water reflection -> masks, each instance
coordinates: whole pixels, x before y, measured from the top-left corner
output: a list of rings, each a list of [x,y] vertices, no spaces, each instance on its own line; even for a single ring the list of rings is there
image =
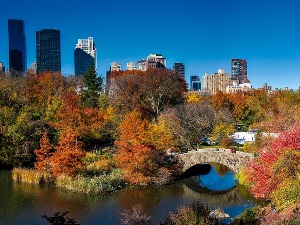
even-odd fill
[[[137,203],[141,205],[146,213],[153,217],[152,224],[158,224],[159,221],[164,221],[171,211],[175,211],[179,206],[188,204],[194,200],[198,200],[204,204],[208,204],[211,207],[221,208],[232,216],[234,216],[245,209],[253,205],[253,199],[242,188],[238,186],[227,192],[223,192],[217,193],[208,191],[198,183],[209,185],[216,182],[209,181],[211,178],[203,179],[210,174],[218,174],[223,173],[220,177],[226,176],[227,172],[224,172],[224,168],[219,168],[212,166],[207,175],[201,174],[199,178],[192,177],[176,183],[160,187],[129,187],[120,191],[115,193],[103,194],[95,196],[77,193],[74,193],[57,188],[53,185],[47,185],[43,186],[24,184],[12,181],[10,172],[4,171],[0,171],[0,181],[1,185],[0,192],[0,224],[8,225],[21,224],[47,224],[41,215],[52,215],[57,212],[61,212],[70,211],[69,216],[76,219],[81,224],[99,224],[103,225],[108,224],[120,224],[119,213],[126,209],[130,208]],[[228,177],[225,179],[232,179]],[[225,183],[228,181],[221,181]]]
[[[235,187],[237,182],[234,177],[234,172],[229,169],[225,166],[212,164],[210,172],[207,174],[202,174],[195,178],[195,182],[196,182],[202,187],[211,191],[216,191],[216,192],[229,190]]]

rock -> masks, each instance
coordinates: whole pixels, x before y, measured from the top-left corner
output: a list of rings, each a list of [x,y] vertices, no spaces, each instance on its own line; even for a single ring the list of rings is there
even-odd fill
[[[221,219],[225,218],[229,218],[231,217],[222,210],[220,209],[216,209],[218,210],[214,210],[209,213],[209,216],[213,218]]]

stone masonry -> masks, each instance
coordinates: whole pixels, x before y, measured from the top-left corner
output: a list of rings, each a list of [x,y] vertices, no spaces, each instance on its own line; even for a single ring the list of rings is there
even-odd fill
[[[191,167],[198,164],[209,163],[213,162],[227,166],[230,169],[236,173],[238,173],[241,167],[247,162],[254,158],[253,154],[237,151],[234,153],[229,149],[225,149],[219,148],[221,149],[213,148],[205,148],[207,149],[203,149],[193,150],[186,153],[180,154],[177,155],[178,159],[183,163],[183,172],[190,168]]]

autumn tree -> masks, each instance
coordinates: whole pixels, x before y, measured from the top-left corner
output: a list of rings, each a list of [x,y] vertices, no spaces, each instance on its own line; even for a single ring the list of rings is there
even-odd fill
[[[290,182],[293,180],[298,183],[300,167],[299,168],[300,153],[299,155],[300,147],[300,126],[298,124],[286,132],[282,133],[279,137],[275,139],[267,146],[261,149],[259,157],[257,158],[244,168],[241,173],[241,177],[242,183],[248,185],[252,194],[258,198],[275,200],[272,196],[280,197],[282,194],[281,189],[285,188],[284,183],[289,183],[292,188],[296,186]],[[279,200],[275,201],[280,202],[284,201],[283,199]],[[297,201],[299,204],[299,199]]]
[[[106,111],[105,109],[99,108],[85,107],[82,103],[80,98],[75,94],[70,92],[63,96],[63,100],[62,105],[54,117],[54,121],[49,122],[54,128],[59,130],[61,134],[70,130],[79,138],[83,139],[84,138],[97,138],[100,136],[99,131],[102,126],[105,119]]]
[[[130,112],[137,108],[145,115],[147,114],[152,117],[157,117],[166,107],[182,103],[184,99],[183,93],[187,90],[185,81],[180,75],[172,70],[162,69],[149,69],[144,72],[128,72],[113,74],[111,75],[110,94],[111,103],[115,108],[122,109],[124,113]]]
[[[69,130],[64,133],[65,134],[60,135],[60,139],[57,146],[55,147],[55,151],[52,156],[52,172],[54,176],[58,176],[64,174],[71,176],[76,176],[80,171],[83,167],[83,161],[82,161],[85,154],[82,149],[83,143],[79,141],[77,141],[76,135],[71,131],[73,130]]]
[[[171,129],[176,138],[179,140],[181,147],[189,149],[193,147],[200,142],[201,137],[205,137],[209,135],[212,131],[216,120],[216,114],[212,106],[205,103],[188,103],[186,104],[167,109],[161,116],[164,120],[167,127]]]
[[[166,155],[166,150],[171,146],[174,141],[172,141],[172,134],[167,131],[162,131],[163,124],[157,125],[150,125],[148,121],[142,118],[141,112],[134,111],[126,115],[126,116],[120,125],[120,140],[115,143],[118,148],[118,151],[116,157],[118,167],[122,168],[125,174],[125,179],[133,183],[147,183],[152,181],[157,175],[160,168],[165,167],[167,171],[170,165],[168,163],[168,159]],[[164,141],[170,141],[170,143],[161,143]],[[155,136],[159,139],[154,140]]]
[[[53,148],[48,137],[47,138],[47,133],[46,130],[43,134],[43,135],[40,140],[40,149],[38,149],[34,150],[37,160],[34,164],[35,168],[40,171],[50,172],[51,170],[52,164],[51,166],[52,154],[52,150]]]

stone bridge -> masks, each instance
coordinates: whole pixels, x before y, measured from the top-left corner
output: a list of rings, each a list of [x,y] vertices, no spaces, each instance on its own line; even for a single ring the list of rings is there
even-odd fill
[[[178,154],[177,157],[183,164],[183,172],[195,165],[199,164],[210,163],[216,163],[224,165],[236,173],[238,173],[241,167],[247,162],[254,158],[253,154],[237,151],[233,153],[230,149],[214,148],[205,148],[207,149],[203,149],[193,150],[186,153]]]

